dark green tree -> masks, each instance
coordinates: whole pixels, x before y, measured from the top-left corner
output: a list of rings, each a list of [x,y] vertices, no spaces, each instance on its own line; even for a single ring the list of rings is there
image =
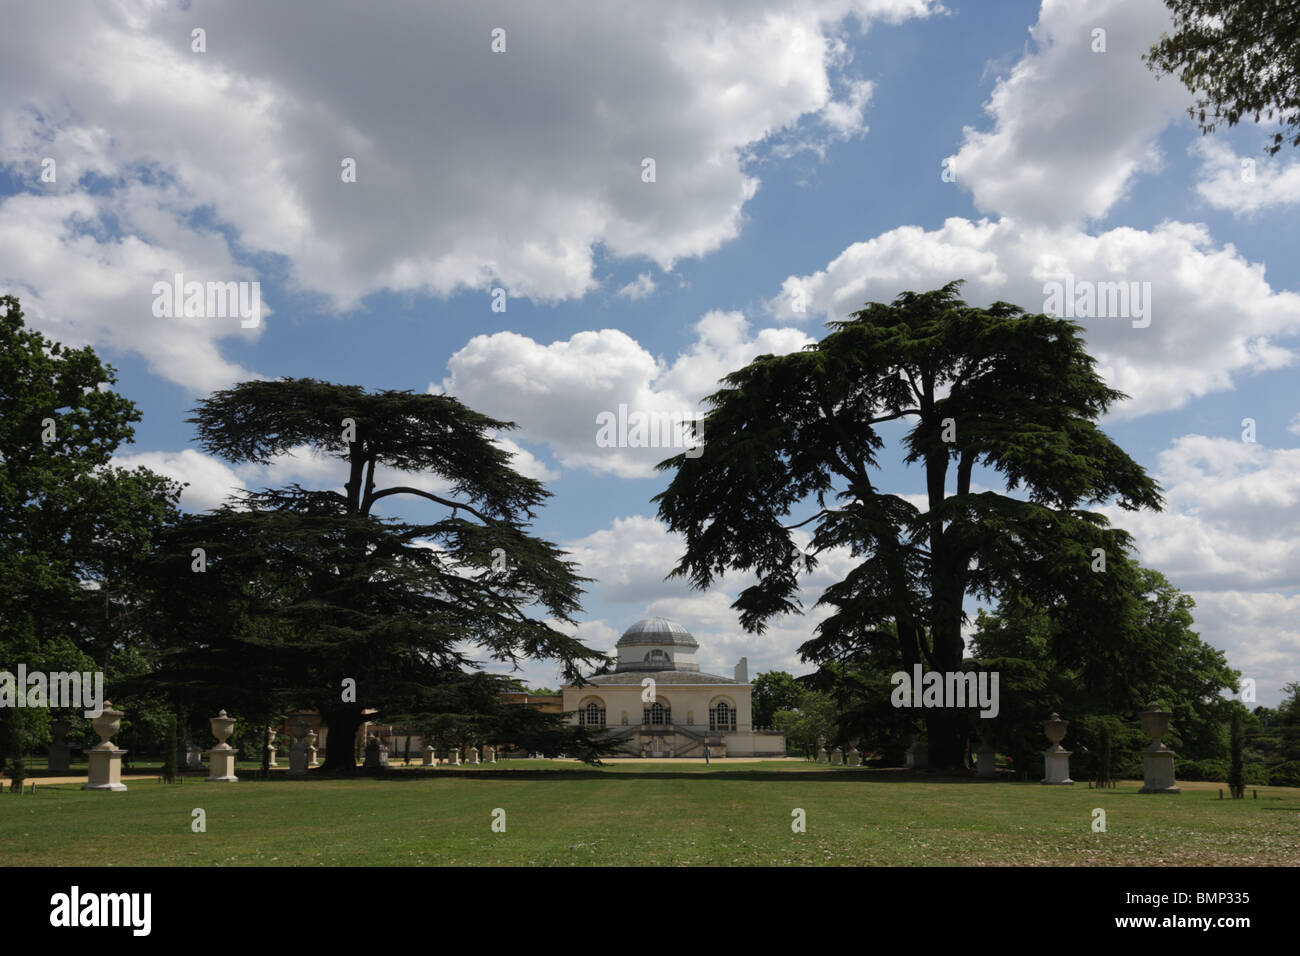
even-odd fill
[[[1095,420],[1123,395],[1102,382],[1075,323],[998,302],[983,310],[960,301],[957,281],[930,293],[903,293],[891,304],[872,303],[800,353],[762,356],[724,379],[724,387],[708,398],[704,453],[695,459],[680,455],[659,465],[677,472],[657,499],[660,517],[686,540],[686,551],[672,573],[705,590],[726,570],[752,573],[757,579],[733,603],[746,630],[761,633],[772,616],[800,611],[800,576],[817,568],[819,552],[846,548],[858,562],[845,578],[826,588],[817,603],[833,610],[799,651],[806,661],[841,659],[872,643],[895,642],[906,672],[916,663],[944,673],[962,670],[964,602],[971,594],[993,599],[1012,588],[1042,603],[1067,603],[1075,612],[1068,640],[1088,650],[1085,661],[1103,657],[1116,639],[1107,627],[1126,588],[1124,561],[1095,572],[1099,553],[1113,563],[1130,548],[1130,537],[1086,506],[1112,501],[1129,510],[1162,505],[1156,483],[1097,427]],[[922,468],[925,506],[878,488],[872,476],[885,443],[880,425],[910,423],[902,441],[903,461]],[[963,761],[962,716],[940,707],[925,712],[933,765],[959,768]],[[974,490],[977,467],[982,483],[1001,480],[1009,493]],[[795,541],[795,530],[812,525],[808,547]]]
[[[318,708],[335,742],[351,741],[361,724],[363,707],[390,715],[429,712],[442,687],[461,683],[475,666],[465,648],[476,647],[493,660],[515,664],[522,658],[557,658],[568,680],[604,658],[555,626],[573,623],[583,580],[558,548],[527,530],[548,493],[537,480],[518,475],[492,436],[515,426],[476,413],[449,396],[363,389],[304,379],[244,383],[200,402],[194,421],[205,450],[232,462],[264,463],[302,445],[346,461],[350,476],[342,491],[315,491],[296,486],[251,493],[213,513],[187,519],[168,538],[156,570],[156,601],[169,625],[168,681],[203,686],[277,712],[290,705]],[[446,510],[439,519],[417,525],[377,515],[378,503],[398,496],[430,502]],[[380,468],[426,473],[447,488],[438,492],[402,484],[378,487]],[[348,746],[329,746],[323,770],[354,770]],[[193,573],[191,557],[197,547],[206,555],[206,572]]]
[[[70,349],[27,327],[18,299],[0,295],[0,659],[9,670],[24,662],[30,671],[104,671],[106,691],[132,714],[140,702],[116,692],[119,679],[143,666],[148,634],[141,628],[139,570],[163,527],[175,519],[181,486],[144,468],[128,470],[110,465],[114,452],[131,438],[140,414],[132,403],[112,389],[117,375],[90,348]],[[49,713],[39,711],[26,720],[24,747],[48,741]],[[75,735],[86,728],[79,711],[68,711]],[[0,738],[0,750],[10,742]]]
[[[825,739],[828,746],[833,746],[839,727],[839,715],[835,700],[828,694],[820,691],[806,690],[796,708],[778,710],[773,716],[773,727],[785,734],[788,745],[806,756],[816,757],[819,740]]]
[[[753,682],[752,699],[752,724],[756,727],[771,727],[774,714],[780,710],[788,710],[797,707],[804,690],[789,673],[782,671],[769,671],[757,675]]]
[[[1173,712],[1171,741],[1185,759],[1222,758],[1226,752],[1225,728],[1230,704],[1220,693],[1237,687],[1238,674],[1227,666],[1224,653],[1206,644],[1192,628],[1194,602],[1158,572],[1132,563],[1120,577],[1131,583],[1128,593],[1111,595],[1117,612],[1110,617],[1115,639],[1103,647],[1084,646],[1068,638],[1079,619],[1064,605],[1042,607],[1018,595],[1006,595],[994,612],[979,611],[971,648],[983,668],[1000,672],[1002,711],[995,722],[1001,742],[1012,752],[1031,758],[1041,747],[1041,721],[1054,710],[1071,720],[1070,740],[1090,746],[1099,723],[1081,718],[1121,714],[1135,715],[1151,698],[1170,700]],[[1112,744],[1121,729],[1111,724]]]
[[[1159,75],[1172,74],[1200,98],[1188,111],[1205,135],[1214,131],[1222,121],[1233,127],[1245,116],[1257,122],[1276,119],[1285,129],[1273,135],[1269,154],[1277,154],[1288,136],[1292,146],[1300,146],[1300,6],[1293,0],[1164,0],[1174,17],[1174,34],[1164,34],[1142,59]]]

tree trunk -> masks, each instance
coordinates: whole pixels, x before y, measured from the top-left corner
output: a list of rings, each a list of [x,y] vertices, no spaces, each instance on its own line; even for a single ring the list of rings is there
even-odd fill
[[[957,714],[947,709],[930,709],[925,712],[928,741],[928,756],[929,766],[934,769],[951,770],[964,769],[964,740],[961,732]]]
[[[362,723],[360,708],[352,704],[322,715],[329,731],[325,760],[321,768],[322,772],[331,773],[356,773],[356,768],[354,748],[356,734]]]

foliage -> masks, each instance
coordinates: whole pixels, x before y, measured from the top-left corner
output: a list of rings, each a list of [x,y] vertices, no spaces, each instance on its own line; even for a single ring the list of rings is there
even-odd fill
[[[1289,135],[1293,146],[1300,146],[1300,43],[1300,7],[1292,0],[1164,0],[1173,14],[1175,33],[1163,35],[1142,59],[1158,74],[1174,74],[1191,91],[1201,95],[1188,112],[1205,135],[1212,132],[1225,120],[1230,128],[1244,117],[1278,122],[1284,129],[1274,134],[1268,152],[1276,155]]]
[[[927,293],[903,293],[892,304],[870,303],[805,350],[781,356],[764,355],[729,376],[708,400],[703,456],[670,458],[658,467],[676,470],[668,489],[656,497],[660,517],[687,542],[673,573],[706,590],[727,570],[751,573],[758,579],[734,601],[745,629],[761,633],[774,616],[800,611],[800,576],[814,572],[823,551],[847,549],[858,562],[847,575],[824,590],[817,604],[833,610],[799,651],[806,661],[842,660],[861,648],[893,642],[907,671],[915,662],[945,673],[963,669],[963,602],[969,594],[993,599],[1013,590],[1043,606],[1065,606],[1071,626],[1058,637],[1056,653],[1089,679],[1130,637],[1116,626],[1132,586],[1124,557],[1132,539],[1087,506],[1111,501],[1128,510],[1162,505],[1156,484],[1094,422],[1123,394],[1105,386],[1084,346],[1080,325],[999,302],[981,310],[960,301],[957,282]],[[908,420],[902,443],[903,461],[924,468],[925,506],[876,487],[871,477],[885,443],[877,426]],[[959,717],[935,707],[925,714],[934,765],[960,766],[964,747]],[[977,466],[1002,478],[1008,493],[973,490]],[[1098,547],[1107,555],[1107,574],[1091,570]],[[806,546],[793,535],[810,524],[813,536]]]
[[[1237,687],[1238,674],[1229,668],[1222,652],[1206,644],[1192,628],[1192,599],[1178,591],[1160,573],[1125,560],[1129,592],[1114,623],[1126,639],[1087,659],[1071,647],[1068,634],[1075,616],[1062,606],[1040,606],[1018,595],[1007,595],[994,612],[979,611],[971,649],[982,667],[1000,673],[1001,712],[994,722],[999,745],[1016,757],[1017,768],[1034,767],[1043,744],[1042,720],[1053,711],[1070,721],[1070,748],[1080,753],[1080,773],[1090,768],[1103,722],[1108,729],[1117,766],[1132,759],[1145,742],[1135,721],[1120,722],[1114,714],[1134,715],[1152,699],[1169,700],[1172,712],[1169,744],[1185,758],[1221,758],[1227,755],[1223,730],[1231,703],[1220,696],[1222,690]]]
[[[180,485],[143,468],[128,470],[109,465],[113,454],[123,442],[129,442],[140,415],[134,405],[111,388],[117,377],[89,348],[69,349],[26,327],[18,299],[0,295],[0,621],[0,661],[25,662],[30,670],[54,671],[75,656],[82,670],[104,670],[110,687],[114,676],[113,658],[125,647],[139,646],[145,639],[140,626],[136,574],[160,530],[176,517]]]
[[[579,609],[580,578],[562,551],[527,530],[548,493],[538,481],[517,474],[493,436],[515,426],[478,414],[449,396],[393,391],[375,392],[308,379],[243,383],[200,402],[193,420],[206,451],[234,462],[263,462],[304,445],[347,462],[350,477],[343,491],[310,491],[297,485],[248,494],[212,513],[188,518],[170,533],[154,570],[156,605],[169,637],[163,677],[174,692],[199,692],[270,711],[302,706],[318,709],[333,735],[348,739],[361,724],[363,708],[375,708],[371,720],[436,711],[438,697],[475,669],[466,651],[475,648],[497,661],[515,664],[522,658],[557,658],[570,681],[603,657],[562,631]],[[423,525],[382,518],[374,512],[381,501],[400,494],[434,503],[448,513]],[[376,487],[378,468],[427,473],[451,487],[446,495],[403,485]],[[336,746],[328,749],[325,770],[353,770],[347,753]],[[206,573],[191,573],[191,553],[203,547],[208,560]]]
[[[797,707],[804,691],[789,673],[782,671],[770,671],[758,674],[754,679],[752,693],[752,722],[754,727],[772,727],[775,712],[781,710],[790,710]]]
[[[1269,772],[1269,782],[1275,786],[1300,787],[1300,761],[1292,760],[1271,768]]]
[[[807,756],[816,756],[820,740],[825,740],[828,746],[833,746],[837,729],[837,708],[832,697],[824,692],[809,690],[802,695],[797,708],[777,711],[773,717],[773,727],[784,733],[789,746]]]

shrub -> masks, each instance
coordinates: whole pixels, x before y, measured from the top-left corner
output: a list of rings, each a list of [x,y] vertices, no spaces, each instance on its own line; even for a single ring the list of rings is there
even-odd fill
[[[1229,778],[1229,765],[1225,760],[1211,758],[1204,760],[1190,760],[1178,762],[1176,766],[1176,774],[1178,778],[1190,781],[1226,782]]]
[[[1270,784],[1277,786],[1300,787],[1300,760],[1290,760],[1270,769]]]

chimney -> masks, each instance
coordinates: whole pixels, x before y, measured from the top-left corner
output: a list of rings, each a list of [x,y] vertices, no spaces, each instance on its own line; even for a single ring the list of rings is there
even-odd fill
[[[735,667],[734,674],[734,678],[737,682],[749,684],[748,672],[747,657],[741,657]]]

